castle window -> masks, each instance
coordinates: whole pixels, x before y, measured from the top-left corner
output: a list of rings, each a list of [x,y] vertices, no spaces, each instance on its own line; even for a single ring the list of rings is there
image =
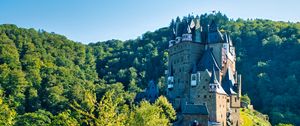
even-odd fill
[[[204,95],[204,99],[206,99],[206,97],[208,96]]]
[[[203,89],[205,89],[205,86],[203,86]]]
[[[228,104],[229,103],[229,99],[227,99]]]
[[[192,80],[196,80],[196,75],[192,75]]]
[[[209,95],[209,98],[211,98],[211,95]]]
[[[237,113],[237,109],[235,109],[236,114]]]
[[[237,98],[235,96],[235,102],[237,102]]]
[[[198,95],[198,99],[200,96],[201,95]]]

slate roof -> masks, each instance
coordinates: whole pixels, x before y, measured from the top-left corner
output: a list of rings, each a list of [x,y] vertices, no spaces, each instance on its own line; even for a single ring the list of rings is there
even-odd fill
[[[148,99],[151,103],[156,102],[154,101],[158,98],[159,92],[158,86],[155,84],[153,80],[151,80],[148,84],[148,86],[146,91],[147,101]]]
[[[197,66],[195,62],[194,65],[193,65],[191,73],[193,74],[197,73],[198,69],[197,71]]]
[[[234,90],[234,78],[229,68],[228,68],[226,72],[226,74],[224,78],[223,77],[222,86],[223,88],[228,95],[237,94]]]
[[[215,70],[213,66],[212,67],[212,71],[211,78],[209,82],[210,84],[214,84],[216,87],[215,88],[217,89],[215,89],[217,93],[223,94],[227,95],[227,94],[224,90],[222,86],[220,84],[216,77]]]
[[[223,34],[220,32],[218,27],[214,20],[212,20],[212,21],[209,28],[208,37],[208,43],[211,43],[224,42]]]
[[[210,83],[212,83],[217,84],[218,82],[217,78],[216,77],[214,66],[212,66],[212,71],[211,78],[209,82]]]
[[[157,98],[158,98],[159,94],[159,89],[157,85],[153,80],[149,81],[148,86],[143,92],[141,92],[137,93],[137,94],[134,100],[135,102],[139,102],[143,99],[145,99],[152,103],[154,103]]]
[[[197,114],[204,115],[208,115],[208,110],[206,106],[204,105],[187,104],[186,104],[183,109],[183,114]]]
[[[184,24],[183,34],[187,34],[191,32],[191,30],[188,22],[187,20]]]
[[[203,71],[207,69],[210,71],[212,71],[212,66],[211,68],[212,64],[215,68],[214,69],[218,71],[220,71],[220,69],[214,57],[211,49],[207,49],[207,51],[206,49],[202,57],[198,63],[197,67],[199,68],[197,69]]]
[[[210,28],[209,26],[209,32],[217,32],[218,30],[218,25],[214,22],[216,21],[212,20],[210,26],[209,24]]]

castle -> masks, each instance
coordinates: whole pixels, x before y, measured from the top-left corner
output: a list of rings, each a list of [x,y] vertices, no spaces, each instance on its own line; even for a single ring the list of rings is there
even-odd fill
[[[241,75],[237,74],[235,63],[236,61],[235,48],[229,35],[220,31],[214,20],[203,31],[203,27],[200,24],[200,18],[196,18],[189,21],[173,24],[174,35],[173,40],[169,41],[168,58],[168,70],[166,71],[167,93],[167,98],[172,104],[177,113],[177,121],[172,124],[175,125],[190,125],[213,126],[240,126],[239,115],[241,92]]]

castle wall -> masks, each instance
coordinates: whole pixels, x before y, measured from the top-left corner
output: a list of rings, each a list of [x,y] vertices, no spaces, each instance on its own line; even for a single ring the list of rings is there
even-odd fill
[[[216,122],[220,122],[222,124],[226,125],[226,118],[227,106],[226,101],[227,103],[227,95],[220,94],[216,94],[216,110],[217,114],[216,115]]]
[[[231,117],[233,124],[233,126],[239,126],[240,122],[240,112],[239,108],[231,108]]]
[[[240,107],[240,98],[237,97],[237,95],[232,95],[230,96],[231,100],[230,99],[231,103],[231,107],[238,108],[236,107]]]
[[[240,110],[239,112],[240,104],[240,98],[237,97],[237,95],[231,95],[230,99],[231,98],[230,102],[231,100],[230,110],[231,108],[231,117],[233,121],[234,126],[236,126],[237,123],[238,125],[240,121],[239,120]]]
[[[177,104],[182,103],[181,98],[189,97],[188,94],[190,86],[190,71],[192,67],[195,62],[193,61],[198,61],[202,54],[204,49],[203,45],[199,43],[189,42],[181,42],[169,48],[169,67],[172,63],[174,74],[174,87],[173,89],[168,91],[168,97],[171,98],[171,102],[173,101],[174,106],[177,106],[177,110],[180,105]]]
[[[210,76],[208,72],[204,71],[202,71],[197,74],[201,76],[199,77],[197,77],[197,85],[195,87],[191,87],[190,90],[190,103],[197,104],[207,104],[211,98],[211,95],[209,98],[209,91],[208,93],[209,84],[209,80]]]

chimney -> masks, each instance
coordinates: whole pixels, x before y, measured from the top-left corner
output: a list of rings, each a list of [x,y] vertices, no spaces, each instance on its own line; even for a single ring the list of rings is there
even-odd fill
[[[235,76],[234,77],[235,83],[239,83],[237,82],[238,80],[237,81],[238,77],[238,74],[236,70],[235,72]]]
[[[238,98],[242,97],[241,96],[241,86],[242,84],[241,79],[241,75],[239,73],[237,82],[238,84]]]

